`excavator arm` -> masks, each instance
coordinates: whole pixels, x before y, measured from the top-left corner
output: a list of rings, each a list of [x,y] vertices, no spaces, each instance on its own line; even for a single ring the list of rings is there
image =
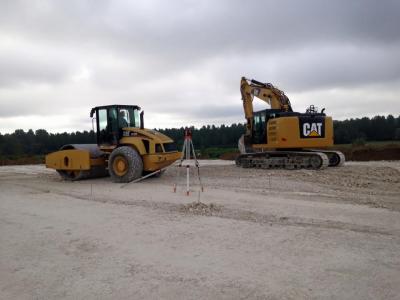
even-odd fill
[[[272,109],[277,109],[288,112],[292,112],[293,111],[288,97],[280,90],[269,83],[262,83],[252,79],[251,80],[244,77],[242,77],[240,87],[242,97],[245,116],[247,123],[247,133],[250,134],[251,133],[254,114],[253,109],[253,102],[254,96],[264,101],[270,105]]]

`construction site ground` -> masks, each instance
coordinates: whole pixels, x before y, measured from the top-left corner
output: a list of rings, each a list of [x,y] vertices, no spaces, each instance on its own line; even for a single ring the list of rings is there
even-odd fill
[[[62,181],[55,171],[47,169],[42,165],[0,167],[0,299],[364,299],[400,299],[400,161],[350,162],[341,168],[331,168],[319,171],[307,170],[253,170],[236,168],[231,161],[201,161],[201,174],[205,189],[203,194],[195,184],[189,197],[185,196],[184,169],[179,177],[177,167],[171,167],[162,176],[127,185],[112,183],[108,177],[76,182]],[[173,193],[174,182],[179,182],[177,193]]]

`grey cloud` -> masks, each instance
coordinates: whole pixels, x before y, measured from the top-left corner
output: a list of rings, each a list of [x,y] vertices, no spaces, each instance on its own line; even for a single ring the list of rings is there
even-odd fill
[[[40,61],[40,60],[30,57],[23,56],[10,58],[0,54],[0,87],[7,87],[9,88],[15,85],[26,83],[56,83],[64,80],[71,74],[71,70],[67,67],[63,67],[57,62],[50,62],[44,59]]]
[[[240,102],[238,100],[238,105],[229,105],[225,106],[211,105],[206,105],[195,108],[194,110],[190,112],[190,116],[198,118],[203,119],[205,118],[210,119],[216,118],[219,119],[225,119],[223,118],[229,119],[233,117],[236,117],[240,116],[239,120],[242,121],[242,113],[243,109]]]
[[[359,89],[378,83],[386,84],[396,82],[400,77],[400,34],[398,30],[400,17],[400,2],[364,0],[344,1],[313,0],[301,1],[193,1],[85,1],[81,0],[61,1],[30,1],[4,0],[0,5],[0,117],[29,114],[49,115],[51,105],[62,106],[65,114],[75,112],[82,121],[87,115],[86,108],[107,103],[133,103],[141,105],[146,111],[168,115],[178,114],[200,122],[206,120],[242,119],[239,84],[242,75],[274,83],[291,95],[334,89]],[[88,69],[87,80],[73,80],[82,66]],[[47,89],[40,89],[43,84]]]
[[[246,3],[239,1],[180,1],[176,2],[154,1],[137,2],[133,5],[130,1],[42,1],[38,4],[29,5],[24,1],[9,1],[2,15],[3,25],[11,30],[14,28],[19,32],[23,31],[47,38],[51,37],[55,39],[91,43],[90,37],[95,38],[97,43],[102,42],[109,47],[121,47],[128,51],[173,55],[177,52],[179,56],[212,56],[215,50],[235,52],[240,51],[264,51],[278,50],[295,46],[307,45],[320,41],[334,41],[356,43],[384,42],[389,43],[399,41],[398,24],[400,5],[399,1],[374,1],[370,0],[346,1],[310,0],[295,4],[291,1],[250,1]]]
[[[400,53],[400,44],[382,48],[372,46],[367,48],[363,47],[343,46],[338,45],[318,48],[313,50],[304,52],[299,55],[294,55],[294,59],[290,58],[282,62],[281,67],[277,71],[275,75],[287,86],[289,86],[291,90],[298,91],[326,88],[348,87],[352,86],[356,87],[379,82],[386,82],[395,81],[400,78],[400,61],[397,54]]]
[[[152,1],[132,4],[128,1],[44,1],[32,7],[23,1],[9,1],[9,9],[3,10],[3,25],[11,31],[15,30],[19,34],[37,37],[76,47],[95,47],[97,51],[106,51],[118,53],[128,59],[144,61],[164,74],[171,70],[182,69],[222,55],[232,55],[245,58],[253,54],[266,55],[307,47],[316,48],[327,43],[359,46],[398,43],[400,38],[397,28],[400,13],[400,1],[386,1],[384,6],[380,1],[361,1],[303,1],[295,6],[292,1],[251,1],[244,4],[242,1],[190,1],[176,2]]]
[[[0,103],[1,105],[0,114],[0,118],[6,119],[9,118],[17,117],[31,114],[31,108],[24,101],[20,102],[11,101],[7,99],[2,98]]]

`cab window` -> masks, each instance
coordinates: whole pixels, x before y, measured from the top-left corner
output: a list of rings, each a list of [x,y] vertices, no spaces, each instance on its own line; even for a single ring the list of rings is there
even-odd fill
[[[128,109],[124,108],[120,108],[118,112],[118,118],[119,128],[130,127],[139,127],[140,125],[140,121],[138,111],[139,110],[130,108]]]

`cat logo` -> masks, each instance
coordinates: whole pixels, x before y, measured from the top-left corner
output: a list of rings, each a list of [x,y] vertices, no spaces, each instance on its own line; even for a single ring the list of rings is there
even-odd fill
[[[312,139],[317,138],[324,138],[325,136],[325,118],[321,116],[310,117],[308,116],[299,116],[299,128],[300,138],[308,138]]]
[[[322,122],[318,122],[320,123],[303,123],[303,136],[306,137],[321,137],[322,135]]]

